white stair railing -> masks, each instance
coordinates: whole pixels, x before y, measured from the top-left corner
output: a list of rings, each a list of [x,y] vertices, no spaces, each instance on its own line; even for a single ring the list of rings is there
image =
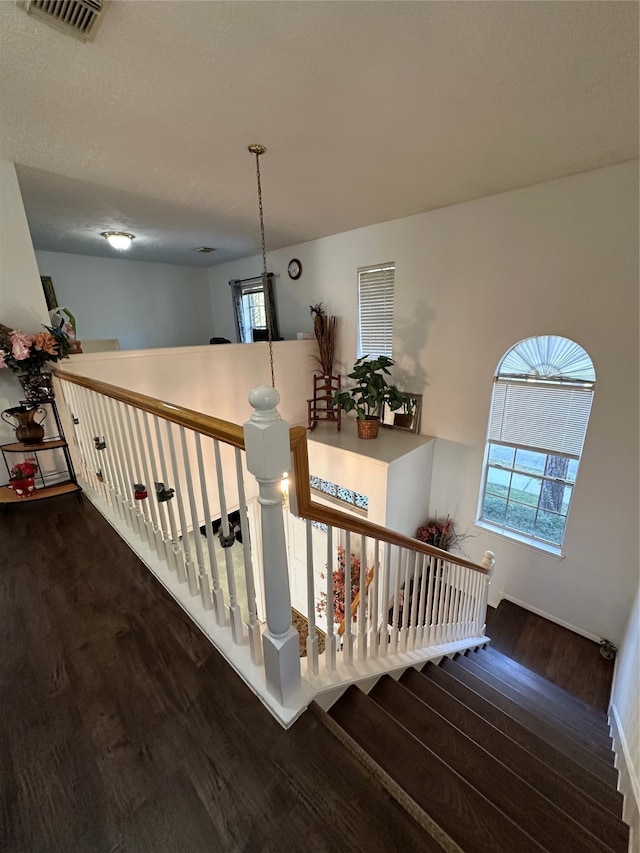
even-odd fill
[[[400,667],[428,650],[450,653],[458,644],[483,641],[489,585],[494,559],[492,552],[486,552],[481,565],[385,529],[312,500],[309,483],[305,430],[294,427],[291,441],[294,472],[290,512],[306,520],[307,552],[306,595],[308,613],[314,615],[309,621],[310,634],[317,613],[321,616],[320,627],[326,632],[324,652],[319,652],[316,641],[307,644],[307,665],[303,673],[318,690],[336,682],[336,674],[344,678],[349,670],[360,675]],[[327,552],[323,584],[317,583],[318,573],[313,566],[313,522],[325,525]],[[335,612],[345,612],[345,620],[340,624]],[[338,559],[339,549],[344,549],[344,558]]]
[[[86,492],[104,510],[109,509],[127,539],[144,557],[146,545],[153,564],[160,564],[161,579],[172,593],[179,589],[179,601],[191,615],[198,613],[198,624],[220,629],[226,636],[221,646],[246,647],[252,666],[263,667],[261,628],[257,614],[255,573],[247,501],[257,499],[258,487],[248,490],[245,481],[246,463],[242,428],[100,382],[93,382],[62,371],[56,375],[72,418],[81,481]],[[229,521],[230,511],[239,513],[241,537],[237,539]],[[284,424],[286,465],[289,453],[288,427]],[[282,702],[284,693],[270,681],[269,686]],[[299,676],[299,657],[295,662]]]
[[[264,386],[249,395],[254,412],[242,427],[62,370],[56,373],[73,420],[79,477],[87,494],[283,725],[290,725],[316,695],[360,679],[482,643],[493,555],[487,551],[482,566],[311,500],[305,428],[289,428],[277,413],[278,392]],[[306,535],[306,654],[301,666],[299,633],[293,628],[283,513],[282,475],[289,470],[291,512],[305,520]],[[242,544],[236,547],[228,510],[239,512]],[[325,530],[326,548],[314,553],[314,522]],[[261,569],[257,572],[252,542],[261,543]]]

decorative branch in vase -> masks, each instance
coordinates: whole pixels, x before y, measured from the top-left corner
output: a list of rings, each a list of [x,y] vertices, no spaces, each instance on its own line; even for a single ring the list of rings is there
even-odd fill
[[[332,375],[335,352],[337,317],[327,315],[322,302],[315,305],[310,305],[310,313],[313,318],[314,332],[318,345],[319,352],[318,357],[321,367],[323,376],[330,376]]]

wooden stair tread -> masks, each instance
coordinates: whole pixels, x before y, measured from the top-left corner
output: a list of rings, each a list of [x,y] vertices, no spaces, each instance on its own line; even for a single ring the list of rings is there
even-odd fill
[[[609,728],[607,715],[593,706],[569,692],[559,685],[528,668],[494,648],[491,644],[487,644],[482,650],[482,657],[487,657],[497,663],[507,667],[513,679],[519,679],[521,675],[526,682],[537,685],[545,694],[560,700],[564,699],[571,705],[580,716],[586,720],[590,720],[597,726],[602,727],[608,734]]]
[[[523,853],[544,849],[512,821],[357,688],[352,685],[328,713],[344,729],[351,738],[373,758],[392,779],[401,785],[409,796],[467,853],[503,853],[508,850]]]
[[[408,731],[526,832],[546,849],[561,850],[566,853],[602,853],[611,849],[525,781],[488,751],[438,713],[427,708],[419,698],[388,676],[383,676],[368,695]]]
[[[422,670],[423,675],[432,680],[442,688],[518,744],[531,753],[580,790],[595,800],[617,817],[622,817],[623,796],[613,787],[591,773],[563,752],[515,719],[508,713],[497,707],[467,685],[457,679],[443,668],[428,662]]]
[[[629,827],[601,805],[575,786],[535,755],[513,740],[455,697],[448,693],[434,681],[413,669],[408,669],[398,682],[413,693],[429,710],[438,713],[538,791],[546,800],[554,804],[617,853],[627,853],[629,840]]]
[[[478,676],[469,665],[465,666],[463,662],[444,658],[439,665],[456,678],[522,724],[529,728],[549,743],[567,755],[583,767],[609,785],[617,786],[617,772],[614,767],[595,755],[586,747],[572,739],[567,737],[550,722],[542,717],[540,713],[534,712],[486,682],[485,678]]]
[[[583,714],[581,708],[571,701],[573,697],[555,696],[547,689],[551,686],[538,676],[538,681],[528,678],[523,672],[515,671],[502,661],[489,656],[486,650],[458,656],[455,659],[464,665],[468,665],[487,682],[517,702],[540,714],[593,752],[606,763],[613,764],[612,742],[605,722],[597,723],[589,716]]]

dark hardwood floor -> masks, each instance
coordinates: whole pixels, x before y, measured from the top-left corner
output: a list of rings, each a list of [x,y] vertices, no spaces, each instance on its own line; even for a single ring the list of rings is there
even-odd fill
[[[601,711],[607,712],[613,677],[614,662],[606,660],[600,655],[599,644],[545,619],[503,598],[497,609],[489,608],[487,619],[487,634],[491,639],[491,647],[510,657]]]
[[[312,714],[307,714],[285,733],[86,499],[82,507],[72,495],[20,505],[0,515],[0,849],[5,853],[227,853],[355,851],[427,853],[436,849],[432,841]],[[598,647],[504,601],[488,625],[494,646],[598,706],[606,707],[612,667],[599,656]]]
[[[422,830],[310,713],[285,732],[194,627],[87,500],[80,507],[73,495],[30,504],[26,501],[0,516],[0,847],[3,853],[190,853],[366,851],[430,851],[436,848]]]

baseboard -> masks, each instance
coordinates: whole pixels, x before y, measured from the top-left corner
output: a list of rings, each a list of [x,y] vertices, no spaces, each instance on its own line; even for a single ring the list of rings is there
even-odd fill
[[[637,776],[631,758],[630,750],[615,706],[612,702],[609,709],[609,717],[614,750],[616,757],[615,765],[619,772],[618,790],[624,795],[623,819],[631,827],[629,851],[640,849],[640,781]]]
[[[508,594],[501,592],[499,596],[527,610],[567,629],[599,644],[601,637],[595,635],[565,621],[560,619],[554,615],[537,608]]]

